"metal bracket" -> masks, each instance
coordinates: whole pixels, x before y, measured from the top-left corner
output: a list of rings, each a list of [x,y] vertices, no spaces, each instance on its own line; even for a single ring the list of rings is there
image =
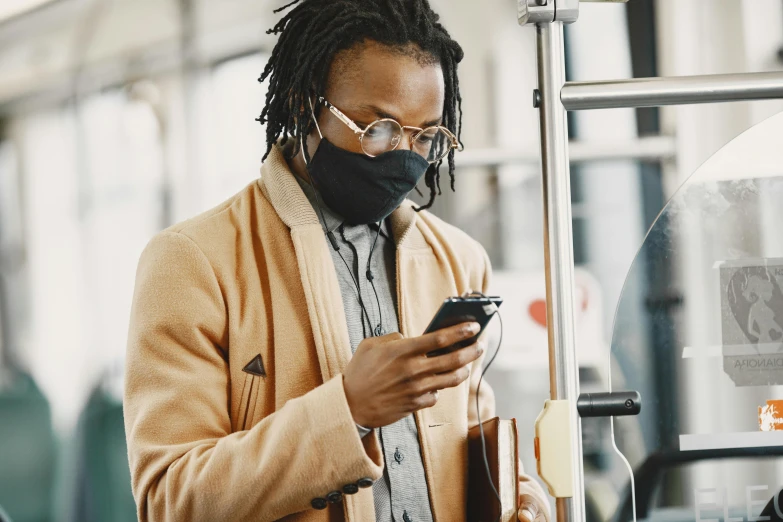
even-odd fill
[[[518,21],[520,25],[543,23],[550,23],[556,21],[571,23],[575,22],[578,18],[579,0],[518,0]]]
[[[520,25],[543,23],[549,23],[557,21],[569,24],[577,21],[579,13],[579,0],[517,0],[518,6],[518,21]],[[601,2],[624,3],[629,0],[581,0],[588,2]]]
[[[518,6],[518,23],[522,25],[540,23],[548,23],[554,21],[554,0],[544,0],[543,6],[538,0],[517,0]]]
[[[608,417],[629,416],[638,415],[641,410],[641,397],[638,391],[621,391],[619,392],[585,393],[580,395],[577,402],[577,410],[581,418],[590,417]]]
[[[574,496],[574,464],[572,460],[571,442],[573,427],[571,421],[571,402],[567,400],[547,400],[543,410],[537,418],[535,428],[535,454],[537,461],[537,471],[539,476],[546,484],[551,495],[556,498],[569,498]]]

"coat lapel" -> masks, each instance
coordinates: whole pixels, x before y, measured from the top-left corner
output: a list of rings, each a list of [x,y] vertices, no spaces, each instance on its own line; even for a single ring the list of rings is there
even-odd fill
[[[290,170],[279,147],[274,147],[262,168],[261,189],[281,219],[290,229],[305,296],[322,376],[324,382],[343,372],[351,357],[349,334],[336,273],[320,221]],[[397,276],[398,310],[401,333],[407,337],[421,335],[443,300],[458,293],[451,265],[451,256],[438,245],[438,241],[417,225],[419,218],[411,201],[405,201],[391,216],[391,226],[397,249]],[[446,495],[443,481],[449,480],[437,472],[438,464],[433,461],[431,447],[439,445],[429,431],[431,425],[451,424],[454,402],[442,398],[434,408],[417,412],[416,419],[433,514],[436,521],[456,520],[452,515],[465,512],[458,507],[464,501],[462,489]],[[372,489],[345,498],[345,515],[348,522],[375,520]],[[457,396],[459,388],[443,393]]]
[[[406,337],[418,336],[422,334],[445,298],[458,295],[451,264],[451,256],[440,247],[427,228],[421,226],[419,220],[424,219],[414,211],[412,202],[406,201],[392,216],[392,228],[397,244],[397,277],[400,329]],[[460,482],[461,476],[448,476],[442,472],[444,463],[437,461],[442,458],[447,458],[452,466],[460,462],[461,456],[436,454],[433,449],[442,448],[445,438],[458,436],[462,428],[457,413],[463,411],[466,423],[467,416],[465,410],[458,405],[467,402],[464,386],[442,391],[439,401],[434,407],[416,412],[415,417],[418,429],[419,439],[434,521],[445,522],[464,519],[464,485]]]
[[[320,222],[315,212],[291,172],[279,147],[274,147],[262,168],[261,187],[281,219],[290,229],[305,295],[323,380],[326,382],[343,371],[351,357],[349,335],[336,274]]]
[[[343,304],[336,273],[320,221],[289,168],[279,147],[274,147],[262,168],[261,189],[283,222],[289,227],[302,283],[322,376],[324,383],[343,372],[351,357],[350,342]],[[371,489],[364,489],[354,495],[346,496],[343,504],[346,522],[375,520],[374,502]]]

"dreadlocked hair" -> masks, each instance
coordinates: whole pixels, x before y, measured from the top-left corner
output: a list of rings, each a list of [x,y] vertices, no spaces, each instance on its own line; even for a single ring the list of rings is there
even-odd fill
[[[298,153],[301,146],[308,163],[310,159],[305,138],[313,129],[321,107],[311,102],[324,92],[330,68],[335,55],[367,40],[371,40],[409,54],[410,49],[441,65],[445,84],[445,95],[442,124],[460,139],[462,123],[462,104],[456,67],[464,55],[463,50],[439,22],[439,17],[431,8],[428,0],[295,0],[273,12],[278,13],[291,8],[268,33],[280,36],[258,81],[269,80],[264,109],[256,120],[266,125],[267,148],[264,161],[279,140],[283,145],[291,138],[295,140],[293,152]],[[440,191],[440,160],[426,170],[425,183],[430,191],[429,201],[415,210],[429,209]],[[447,156],[451,190],[454,190],[454,149]]]

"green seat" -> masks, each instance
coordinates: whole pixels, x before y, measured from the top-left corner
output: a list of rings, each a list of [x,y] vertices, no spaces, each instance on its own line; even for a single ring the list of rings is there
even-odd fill
[[[132,493],[123,418],[122,404],[109,395],[99,386],[93,392],[80,418],[77,433],[77,454],[78,477],[75,520],[82,522],[133,522],[137,521],[135,504]]]
[[[5,509],[8,517],[16,522],[43,522],[51,519],[52,505],[52,489],[55,471],[56,441],[52,428],[49,404],[31,377],[25,374],[15,373],[7,386],[0,389],[0,471],[0,504]]]
[[[10,518],[0,506],[0,522],[12,522]]]

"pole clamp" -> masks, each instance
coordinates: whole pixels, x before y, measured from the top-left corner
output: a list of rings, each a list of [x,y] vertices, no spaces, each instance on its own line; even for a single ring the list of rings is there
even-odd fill
[[[567,23],[573,23],[578,19],[579,5],[579,0],[517,0],[518,6],[518,21],[520,25],[543,23],[549,23],[557,21]]]
[[[537,418],[535,426],[535,454],[537,462],[537,471],[540,478],[545,482],[551,495],[556,498],[568,498],[573,497],[574,487],[574,465],[572,455],[572,440],[574,429],[571,420],[571,400],[547,400],[542,411]]]
[[[579,0],[517,0],[518,6],[518,21],[520,25],[557,22],[570,23],[577,21],[579,14]],[[629,0],[581,0],[584,2],[597,2],[624,3]]]

